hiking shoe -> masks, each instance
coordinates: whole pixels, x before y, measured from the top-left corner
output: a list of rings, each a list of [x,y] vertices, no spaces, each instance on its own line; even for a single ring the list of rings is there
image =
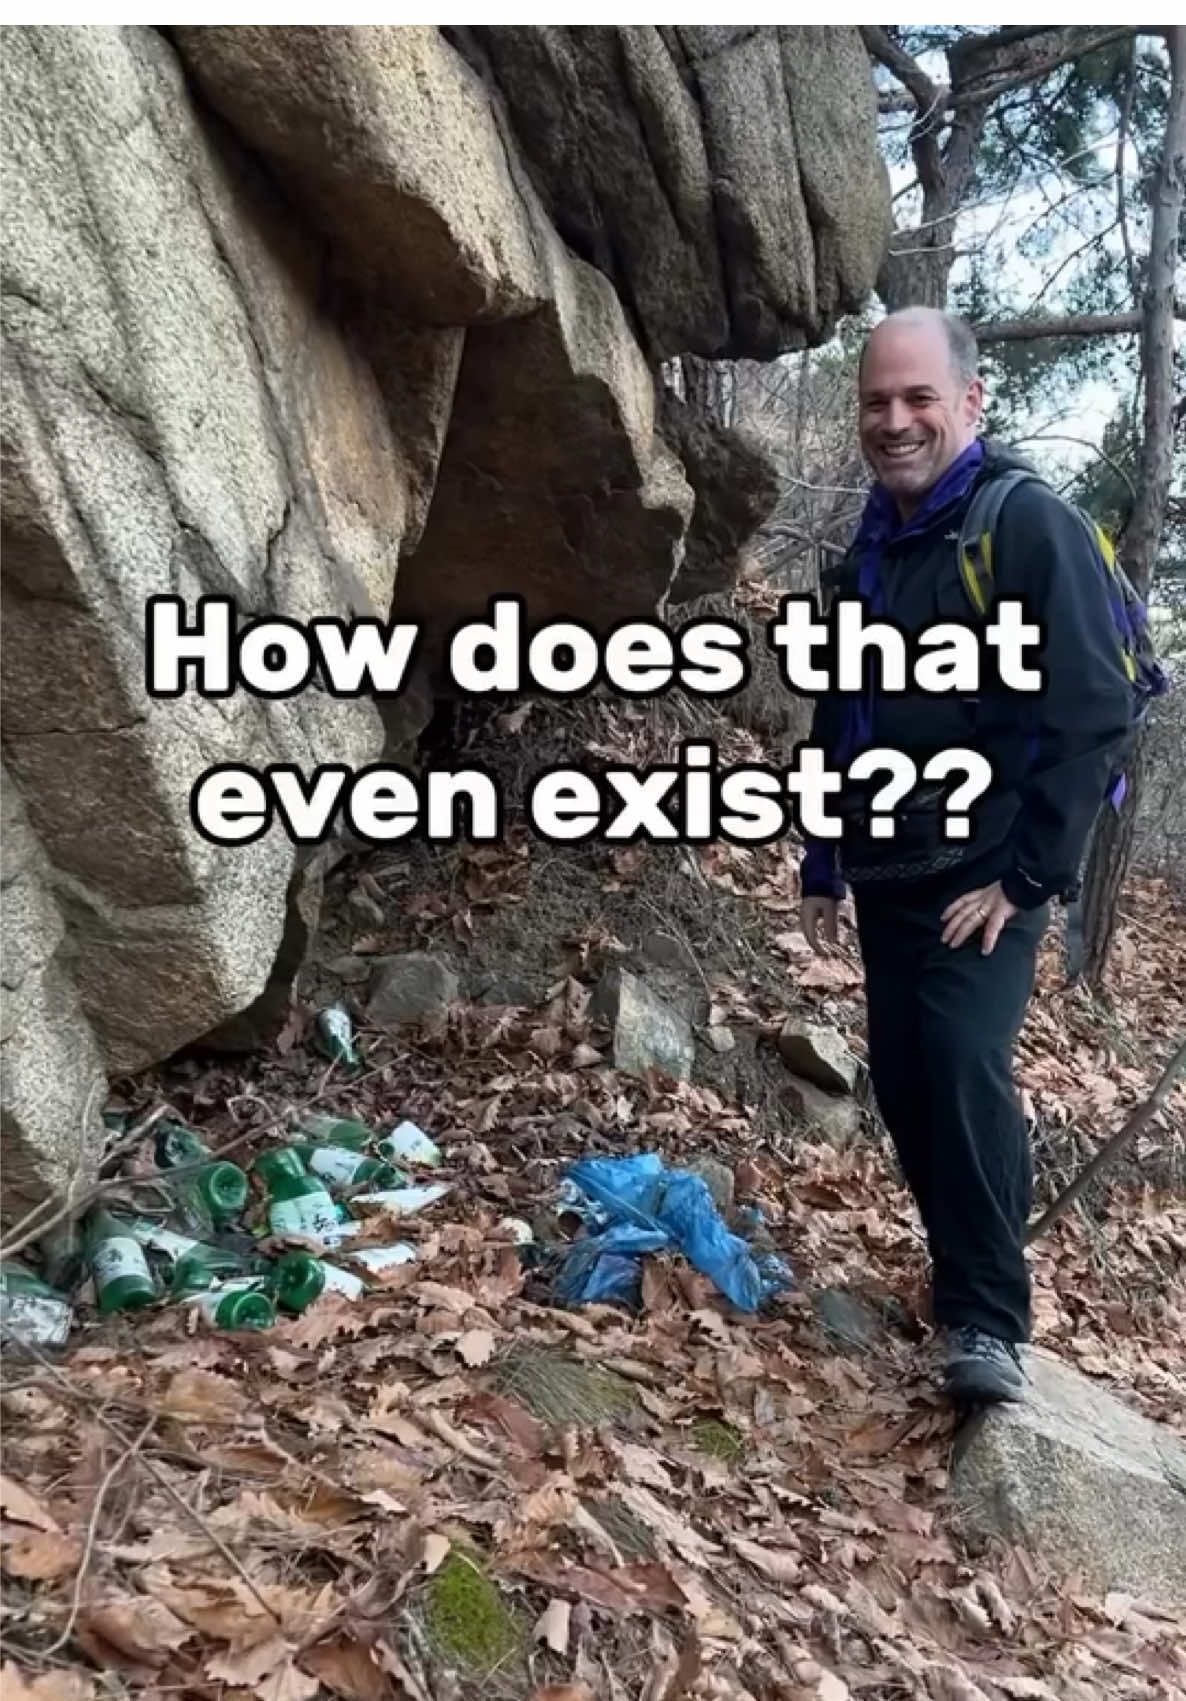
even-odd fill
[[[1017,1347],[973,1326],[965,1326],[948,1331],[946,1341],[945,1370],[945,1391],[954,1401],[970,1403],[1018,1402],[1024,1398],[1025,1378]]]

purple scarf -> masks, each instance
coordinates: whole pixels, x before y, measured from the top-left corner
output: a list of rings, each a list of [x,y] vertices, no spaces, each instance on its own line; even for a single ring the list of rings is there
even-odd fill
[[[858,593],[872,618],[882,618],[886,614],[882,564],[887,544],[905,540],[927,531],[942,512],[964,499],[980,471],[985,457],[985,444],[979,437],[946,469],[909,520],[903,523],[891,494],[879,484],[873,486],[855,535],[853,548],[859,555]],[[847,706],[846,725],[834,761],[842,767],[871,742],[874,710],[873,671],[859,697],[851,698]]]

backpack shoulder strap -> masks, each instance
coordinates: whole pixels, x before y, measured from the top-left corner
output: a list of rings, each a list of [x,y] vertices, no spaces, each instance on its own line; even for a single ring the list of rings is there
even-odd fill
[[[1000,510],[1008,495],[1022,483],[1042,482],[1039,474],[1019,468],[1011,468],[983,482],[974,490],[961,526],[957,548],[961,580],[976,615],[985,615],[992,600],[995,576],[993,539]]]

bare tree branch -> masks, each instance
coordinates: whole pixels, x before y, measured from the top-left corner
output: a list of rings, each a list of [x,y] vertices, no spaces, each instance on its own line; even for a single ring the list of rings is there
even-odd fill
[[[981,344],[1035,340],[1043,338],[1114,336],[1141,333],[1144,319],[1143,312],[1132,311],[1112,314],[1075,314],[1007,320],[976,326],[976,335]],[[1172,301],[1170,317],[1186,318],[1186,303]]]
[[[1182,1039],[1150,1095],[1135,1107],[1120,1129],[1109,1138],[1079,1174],[1026,1232],[1025,1241],[1027,1245],[1046,1233],[1069,1209],[1101,1171],[1108,1166],[1148,1123],[1161,1107],[1186,1063],[1186,1038]]]

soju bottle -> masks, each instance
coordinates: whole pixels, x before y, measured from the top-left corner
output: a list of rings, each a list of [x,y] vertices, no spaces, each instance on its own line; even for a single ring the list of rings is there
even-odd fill
[[[275,1305],[258,1281],[248,1278],[185,1295],[182,1303],[201,1312],[216,1328],[229,1330],[264,1329],[273,1326],[276,1320]]]
[[[349,1015],[343,1005],[335,1004],[320,1012],[315,1022],[315,1038],[322,1052],[333,1061],[356,1066],[360,1061],[355,1044],[353,1028]]]
[[[88,1259],[94,1282],[99,1311],[105,1313],[141,1308],[154,1302],[158,1294],[142,1248],[127,1222],[100,1206],[91,1211],[87,1224]]]
[[[355,1151],[364,1151],[375,1139],[374,1131],[364,1124],[355,1120],[322,1113],[306,1112],[298,1116],[295,1125],[296,1133],[317,1146],[328,1146],[345,1148]]]
[[[6,1331],[20,1341],[35,1345],[58,1346],[65,1344],[73,1321],[73,1311],[68,1299],[15,1259],[0,1264],[0,1319]]]
[[[338,1292],[354,1300],[364,1292],[365,1284],[358,1276],[325,1263],[308,1252],[292,1251],[281,1256],[274,1264],[271,1278],[278,1305],[283,1309],[297,1313],[302,1312],[325,1292]]]
[[[332,1199],[321,1181],[307,1173],[299,1152],[289,1146],[261,1154],[255,1161],[255,1170],[265,1182],[269,1193],[269,1228],[274,1235],[297,1234],[335,1245],[342,1236],[343,1229]]]
[[[380,1159],[370,1157],[349,1148],[327,1145],[314,1147],[302,1146],[296,1147],[310,1173],[324,1181],[330,1188],[339,1187],[343,1188],[369,1183],[378,1188],[401,1186],[408,1179],[403,1173]]]
[[[155,1146],[156,1161],[160,1167],[170,1169],[207,1159],[212,1160],[178,1180],[178,1189],[198,1222],[216,1226],[237,1218],[246,1205],[249,1191],[246,1174],[238,1166],[221,1159],[213,1159],[209,1148],[196,1133],[178,1121],[166,1121],[159,1126]]]
[[[443,1162],[442,1150],[414,1123],[404,1119],[390,1133],[377,1142],[376,1149],[385,1158],[428,1167],[437,1167]]]
[[[129,1225],[130,1231],[141,1244],[160,1254],[170,1267],[168,1285],[173,1296],[203,1291],[229,1278],[241,1276],[247,1268],[244,1259],[236,1253],[138,1218]]]

